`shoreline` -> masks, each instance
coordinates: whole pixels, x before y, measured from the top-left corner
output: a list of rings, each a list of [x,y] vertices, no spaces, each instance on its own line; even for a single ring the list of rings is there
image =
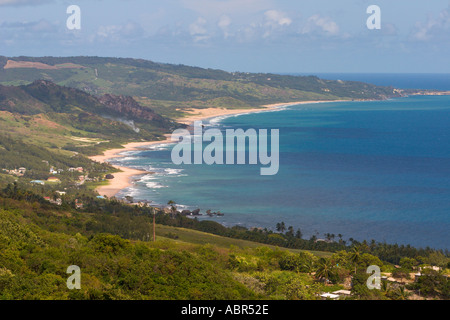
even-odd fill
[[[273,111],[281,108],[295,105],[352,101],[350,100],[322,100],[318,101],[303,101],[284,103],[278,103],[263,105],[259,108],[243,109],[205,108],[207,109],[194,109],[189,113],[193,114],[176,120],[178,122],[190,126],[194,123],[193,122],[225,116],[232,116],[251,113]],[[106,196],[109,198],[116,196],[120,191],[133,185],[133,177],[151,173],[147,171],[134,169],[121,166],[111,165],[122,172],[113,173],[114,179],[109,180],[108,185],[99,186],[95,190],[102,196]],[[148,146],[170,143],[173,143],[170,134],[165,134],[166,139],[153,141],[133,142],[124,144],[122,148],[108,149],[103,154],[87,157],[90,159],[97,162],[110,164],[108,160],[125,157],[122,153],[142,150]]]
[[[318,100],[316,101],[302,101],[282,103],[278,103],[263,105],[258,108],[240,109],[209,108],[201,109],[194,109],[191,113],[193,114],[191,115],[177,120],[177,122],[187,125],[192,125],[193,122],[198,121],[214,118],[225,116],[232,116],[244,114],[263,112],[273,111],[285,107],[296,105],[309,104],[339,102],[352,101],[350,100]]]
[[[129,187],[133,184],[133,177],[148,174],[151,172],[115,165],[111,165],[122,172],[113,173],[114,179],[108,180],[109,184],[100,186],[95,189],[101,196],[105,196],[109,198],[116,196],[120,191]],[[171,142],[167,134],[166,139],[159,141],[135,142],[128,143],[123,146],[123,148],[109,149],[105,151],[102,155],[90,156],[89,159],[97,162],[110,164],[108,160],[117,158],[126,157],[120,153],[139,150],[143,148],[141,147]]]

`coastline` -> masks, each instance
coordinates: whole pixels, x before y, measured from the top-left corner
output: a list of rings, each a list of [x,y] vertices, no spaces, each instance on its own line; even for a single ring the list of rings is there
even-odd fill
[[[348,100],[322,100],[318,101],[303,101],[284,103],[278,103],[263,105],[259,108],[245,109],[230,109],[216,108],[194,109],[188,113],[192,114],[175,121],[190,126],[194,122],[224,116],[232,116],[251,113],[271,111],[285,107],[295,105],[350,101]],[[122,172],[113,173],[114,179],[109,180],[108,185],[104,185],[96,188],[96,191],[102,196],[106,196],[109,198],[116,196],[120,191],[129,187],[133,184],[133,177],[151,173],[149,172],[115,165],[111,165]],[[102,154],[88,157],[92,160],[101,163],[110,163],[107,160],[125,157],[124,152],[143,150],[146,147],[159,144],[172,143],[170,134],[165,134],[166,139],[162,140],[138,142],[133,142],[123,145],[123,148],[109,149]]]
[[[188,125],[190,125],[195,121],[199,121],[208,119],[213,118],[225,116],[231,116],[243,114],[272,111],[285,107],[294,105],[309,104],[336,102],[351,101],[349,100],[319,100],[317,101],[302,101],[283,103],[278,103],[263,105],[258,108],[244,109],[232,109],[216,108],[194,109],[191,113],[193,114],[191,115],[177,120],[177,122]]]
[[[131,186],[133,183],[133,177],[151,173],[147,171],[134,169],[122,166],[112,165],[112,166],[121,171],[113,174],[114,178],[109,181],[108,185],[103,185],[96,188],[96,190],[101,196],[105,196],[109,198],[116,196],[120,191]],[[122,157],[126,157],[120,153],[131,151],[136,151],[142,149],[143,147],[152,145],[171,142],[167,134],[166,139],[159,141],[135,142],[129,143],[124,145],[123,148],[110,149],[106,150],[103,154],[89,157],[91,160],[102,163],[109,163],[108,160]]]

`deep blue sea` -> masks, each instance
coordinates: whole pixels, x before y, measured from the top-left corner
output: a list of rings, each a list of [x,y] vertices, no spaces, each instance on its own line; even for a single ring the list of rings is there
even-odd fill
[[[229,226],[236,225],[275,228],[276,223],[282,221],[302,230],[305,239],[315,234],[322,238],[325,233],[342,234],[344,239],[352,238],[413,245],[419,247],[450,248],[450,96],[418,96],[385,101],[367,102],[343,102],[290,106],[279,111],[265,112],[215,119],[207,125],[224,130],[228,128],[280,129],[280,169],[276,176],[261,176],[259,172],[261,165],[174,165],[171,161],[171,145],[161,145],[139,152],[128,152],[126,157],[113,161],[124,165],[156,172],[139,178],[133,187],[122,191],[119,196],[131,195],[136,199],[152,200],[155,204],[165,204],[172,199],[181,208],[221,211],[226,216],[209,218]],[[441,83],[440,89],[450,89]]]

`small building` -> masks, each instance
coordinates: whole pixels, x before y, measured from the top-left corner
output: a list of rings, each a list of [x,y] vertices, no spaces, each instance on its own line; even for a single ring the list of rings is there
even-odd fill
[[[61,182],[59,178],[55,177],[51,177],[47,179],[47,182],[52,182],[54,183]]]
[[[333,294],[337,295],[341,297],[348,297],[352,295],[350,290],[340,290],[333,292]]]
[[[314,241],[316,242],[314,243],[323,242],[328,243],[332,243],[334,242],[328,239],[318,239]]]
[[[328,293],[324,293],[319,296],[323,299],[321,300],[337,300],[340,296],[336,294]]]
[[[422,266],[424,267],[419,267],[419,271],[421,271],[425,269],[430,269],[434,271],[437,271],[438,272],[442,270],[442,268],[437,266]]]

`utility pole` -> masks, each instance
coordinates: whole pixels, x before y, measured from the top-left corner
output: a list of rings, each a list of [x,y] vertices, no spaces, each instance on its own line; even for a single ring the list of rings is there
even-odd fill
[[[152,211],[153,211],[153,240],[155,243],[156,239],[156,228],[155,219],[156,213],[154,207]]]

